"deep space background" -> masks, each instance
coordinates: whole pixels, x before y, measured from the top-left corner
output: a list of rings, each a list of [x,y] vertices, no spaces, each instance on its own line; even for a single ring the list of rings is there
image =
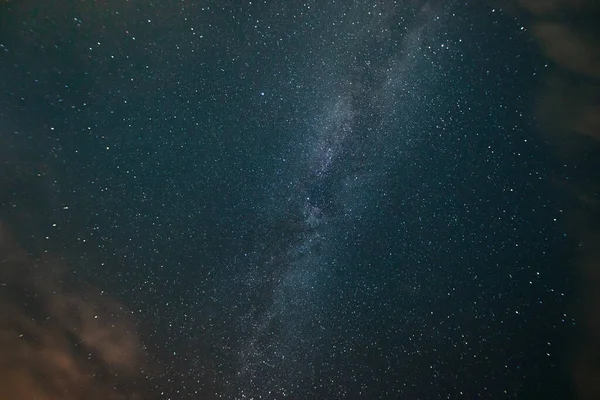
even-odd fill
[[[597,398],[598,280],[597,188],[598,90],[600,67],[588,39],[597,7],[582,2],[346,1],[1,1],[0,5],[0,212],[0,398],[79,399],[346,399],[515,398],[532,399]]]

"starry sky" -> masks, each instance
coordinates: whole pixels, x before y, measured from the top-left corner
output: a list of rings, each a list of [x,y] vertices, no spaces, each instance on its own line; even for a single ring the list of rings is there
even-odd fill
[[[3,338],[0,394],[8,398],[125,399],[297,399],[570,398],[587,386],[572,373],[585,295],[579,290],[578,255],[598,237],[573,227],[597,211],[596,193],[583,169],[597,166],[587,154],[598,132],[589,92],[570,83],[599,78],[599,66],[555,45],[575,41],[557,26],[536,22],[557,10],[531,2],[355,1],[112,1],[42,2],[9,0],[0,3],[0,300],[8,306],[0,313],[0,333]],[[566,140],[566,131],[577,131],[586,140]],[[558,101],[566,93],[573,94],[569,103]]]

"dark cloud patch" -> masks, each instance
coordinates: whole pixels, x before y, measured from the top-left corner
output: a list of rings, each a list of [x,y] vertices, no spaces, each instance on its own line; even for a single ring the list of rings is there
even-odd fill
[[[550,61],[547,74],[539,93],[537,104],[537,113],[542,129],[554,143],[570,172],[558,180],[557,187],[569,194],[573,200],[568,223],[578,242],[577,264],[580,279],[582,305],[578,305],[580,328],[575,339],[571,367],[575,392],[582,399],[600,399],[600,250],[600,208],[598,187],[600,187],[600,167],[598,162],[600,151],[600,58],[599,30],[596,23],[589,23],[600,19],[600,7],[597,2],[582,0],[565,0],[543,1],[523,0],[519,2],[531,18],[530,29],[542,52]]]

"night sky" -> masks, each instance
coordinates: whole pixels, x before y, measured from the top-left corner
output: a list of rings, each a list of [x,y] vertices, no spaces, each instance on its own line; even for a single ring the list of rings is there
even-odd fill
[[[568,226],[575,196],[568,189],[581,170],[557,149],[574,148],[541,133],[544,122],[536,112],[551,69],[561,69],[532,26],[537,14],[500,2],[374,1],[77,1],[8,1],[0,3],[0,302],[1,398],[38,399],[415,399],[493,398],[546,399],[571,398],[576,392],[572,369],[581,297],[574,267],[582,242]]]

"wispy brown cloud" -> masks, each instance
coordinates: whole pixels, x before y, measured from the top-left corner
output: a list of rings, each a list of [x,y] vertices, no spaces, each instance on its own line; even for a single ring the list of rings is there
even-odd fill
[[[31,259],[10,237],[0,225],[0,399],[59,399],[63,400],[76,399],[135,399],[142,398],[140,383],[141,368],[144,362],[142,347],[135,332],[135,327],[131,314],[116,302],[91,289],[72,290],[63,282],[60,268],[50,262]]]

